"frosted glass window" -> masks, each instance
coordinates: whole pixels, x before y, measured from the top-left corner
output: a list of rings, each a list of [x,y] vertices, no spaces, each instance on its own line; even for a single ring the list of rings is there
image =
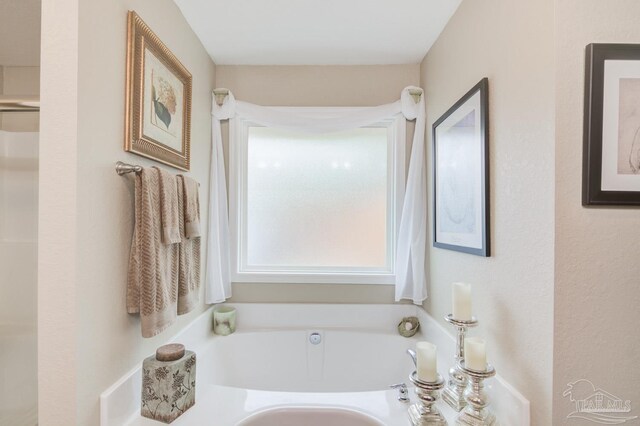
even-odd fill
[[[387,128],[362,128],[330,135],[299,135],[271,128],[250,127],[248,139],[246,221],[246,267],[251,268],[306,269],[355,267],[384,269],[389,266],[387,248],[387,190],[388,186],[387,147]]]
[[[397,149],[395,128],[388,124],[319,135],[296,133],[279,129],[248,125],[238,131],[241,145],[231,157],[236,162],[230,185],[233,201],[231,211],[236,244],[235,281],[298,282],[369,282],[352,277],[374,274],[392,276],[393,271],[397,210]],[[260,274],[281,276],[294,274],[296,279],[261,279]],[[341,275],[352,275],[351,281],[335,279]],[[252,275],[253,279],[244,279],[243,274]],[[306,279],[315,274],[316,279]]]

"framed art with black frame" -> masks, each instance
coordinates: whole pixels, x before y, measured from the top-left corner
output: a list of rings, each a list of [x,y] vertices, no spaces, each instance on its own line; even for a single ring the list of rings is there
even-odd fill
[[[433,179],[434,235],[434,247],[452,250],[486,257],[490,256],[489,171],[488,151],[489,131],[488,88],[488,79],[484,78],[460,99],[440,118],[433,124]]]
[[[583,161],[582,206],[640,206],[640,44],[589,44],[586,48]]]

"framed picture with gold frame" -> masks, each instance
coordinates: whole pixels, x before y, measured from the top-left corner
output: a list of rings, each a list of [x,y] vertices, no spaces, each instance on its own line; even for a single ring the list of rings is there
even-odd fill
[[[151,30],[134,11],[129,11],[128,16],[125,136],[125,150],[186,171],[190,170],[190,138],[192,87],[192,76],[177,58]]]

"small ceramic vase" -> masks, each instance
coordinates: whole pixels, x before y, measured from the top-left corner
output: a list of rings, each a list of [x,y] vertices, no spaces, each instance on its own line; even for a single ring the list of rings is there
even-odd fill
[[[236,309],[232,307],[224,306],[219,306],[214,309],[213,316],[213,325],[214,333],[219,335],[226,336],[235,332],[236,328]]]

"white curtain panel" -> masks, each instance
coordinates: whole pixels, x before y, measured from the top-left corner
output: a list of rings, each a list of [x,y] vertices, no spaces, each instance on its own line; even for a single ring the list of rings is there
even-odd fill
[[[302,113],[295,113],[239,101],[229,92],[222,105],[218,105],[214,98],[212,107],[213,123],[212,131],[213,143],[211,158],[208,248],[206,282],[206,303],[221,303],[231,296],[229,226],[225,170],[220,121],[239,117],[264,126],[308,133],[326,133],[342,131],[370,125],[395,116],[400,113],[408,120],[416,120],[415,130],[397,245],[395,272],[396,276],[395,300],[408,299],[419,305],[426,299],[426,273],[425,262],[427,217],[426,212],[425,116],[425,106],[424,95],[417,104],[409,92],[420,88],[410,86],[402,90],[400,100],[381,106],[347,109],[344,113],[326,118],[311,117]]]

